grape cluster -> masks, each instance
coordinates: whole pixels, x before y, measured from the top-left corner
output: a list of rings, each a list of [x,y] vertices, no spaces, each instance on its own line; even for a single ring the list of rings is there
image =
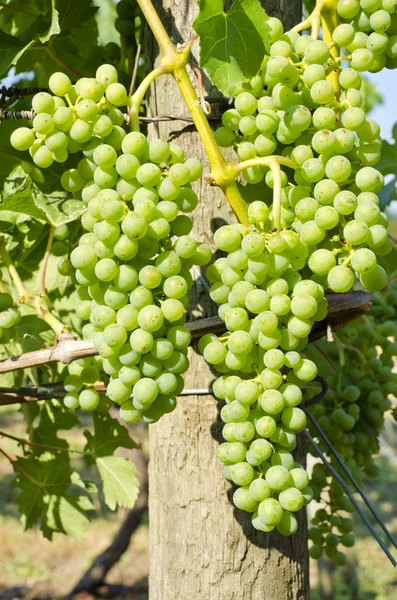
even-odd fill
[[[0,293],[0,341],[3,343],[7,343],[12,337],[12,328],[16,326],[21,320],[21,315],[11,295],[5,292],[6,293]]]
[[[214,384],[214,395],[227,402],[220,413],[224,423],[223,436],[226,441],[219,447],[218,456],[225,465],[225,476],[239,486],[233,497],[236,507],[253,513],[253,526],[262,531],[270,531],[275,527],[285,535],[294,534],[298,525],[294,513],[311,500],[312,494],[307,473],[301,465],[296,463],[291,453],[296,445],[296,434],[306,427],[306,415],[298,406],[302,399],[302,387],[317,376],[317,366],[302,354],[313,323],[324,318],[328,312],[322,285],[302,277],[294,264],[299,258],[301,242],[296,231],[266,232],[269,209],[264,202],[255,201],[248,208],[253,225],[250,229],[240,225],[223,226],[215,232],[214,240],[218,249],[227,252],[227,257],[218,259],[206,271],[211,282],[210,297],[220,305],[219,314],[226,326],[228,332],[220,338],[213,334],[207,334],[200,340],[199,347],[205,358],[220,373],[236,372],[236,375],[222,375]]]
[[[397,308],[397,285],[393,282],[386,293],[374,295],[372,309],[368,315],[348,325],[338,336],[338,342],[326,345],[325,350],[336,366],[335,373],[327,378],[329,390],[325,400],[320,404],[315,404],[310,410],[356,480],[361,486],[365,477],[376,477],[378,473],[375,457],[379,451],[378,437],[384,422],[384,414],[393,408],[389,396],[397,396],[397,376],[393,372],[394,358],[397,354],[397,328],[395,319]],[[324,553],[338,564],[345,564],[346,555],[337,548],[339,544],[346,547],[353,547],[354,539],[352,521],[343,517],[343,511],[353,512],[353,506],[341,486],[330,474],[322,464],[315,464],[312,476],[312,486],[314,498],[323,505],[315,514],[308,537],[314,542],[310,550],[311,557],[318,558]],[[342,475],[339,465],[330,457],[331,464]],[[329,450],[319,440],[325,454]],[[340,352],[342,352],[344,365],[340,365]],[[328,494],[322,495],[324,488]],[[312,433],[316,435],[314,427]]]
[[[387,234],[387,217],[380,211],[377,193],[383,188],[383,176],[374,167],[381,156],[380,126],[365,115],[360,89],[362,84],[361,72],[368,69],[361,53],[355,54],[350,66],[342,70],[326,42],[292,31],[284,33],[281,22],[271,17],[268,22],[271,29],[270,55],[264,59],[262,71],[236,95],[234,107],[223,114],[222,125],[215,133],[220,147],[232,146],[241,161],[277,155],[290,160],[281,172],[281,228],[275,230],[273,191],[276,186],[274,171],[265,165],[257,164],[242,171],[246,186],[254,200],[248,206],[250,226],[225,226],[214,233],[216,247],[228,254],[207,268],[207,276],[212,283],[210,297],[220,305],[219,312],[228,332],[223,336],[206,335],[199,344],[206,360],[222,374],[213,385],[216,396],[226,401],[221,413],[225,443],[220,446],[219,457],[225,465],[225,476],[239,486],[234,495],[235,506],[253,513],[253,526],[266,532],[276,527],[284,534],[296,532],[297,522],[294,513],[313,497],[305,470],[295,463],[292,453],[297,433],[306,427],[305,413],[298,406],[302,399],[302,388],[316,377],[317,366],[302,354],[314,322],[326,318],[327,304],[323,294],[328,290],[341,293],[349,291],[357,278],[368,291],[375,292],[386,286],[387,274],[377,259],[391,252],[392,246]],[[336,408],[337,431],[348,437],[359,416],[357,388],[354,383],[343,390],[350,409]],[[346,522],[339,517],[347,546],[350,539]],[[335,43],[348,28],[344,24],[335,30]],[[332,554],[336,561],[344,561],[334,542]],[[313,477],[315,487],[324,468],[316,467]],[[349,506],[348,499],[338,490],[340,506]],[[343,91],[339,97],[335,80]],[[332,545],[333,533],[326,543]],[[239,374],[226,376],[232,370]]]
[[[176,396],[183,388],[182,374],[188,369],[187,349],[191,336],[184,324],[189,289],[192,284],[190,270],[193,265],[205,265],[213,255],[208,245],[198,243],[189,235],[193,224],[186,214],[195,209],[198,199],[190,184],[201,176],[203,166],[195,159],[184,160],[183,149],[159,139],[149,141],[142,133],[130,132],[123,138],[119,155],[109,144],[92,145],[92,139],[82,150],[95,166],[93,179],[77,186],[88,208],[81,218],[86,233],[80,238],[78,247],[69,256],[79,282],[77,316],[90,322],[83,326],[83,337],[93,340],[103,362],[103,369],[109,380],[106,393],[110,400],[121,405],[120,414],[125,421],[134,422],[143,417],[146,422],[155,422],[164,413],[173,410],[176,404]],[[75,401],[85,408],[96,408],[100,396],[92,389],[79,391],[85,381],[83,375],[77,384],[80,389],[67,390],[77,394]],[[64,187],[70,190],[70,174],[62,177]],[[105,167],[108,175],[101,176]],[[112,172],[111,181],[106,177]]]
[[[397,68],[397,0],[338,0],[337,10],[342,22],[335,29],[332,37],[335,44],[340,47],[346,48],[350,56],[351,67],[359,71],[379,72],[385,67],[391,69]]]
[[[250,90],[240,92],[235,99],[235,108],[227,110],[222,116],[223,126],[215,133],[220,146],[233,146],[241,161],[278,154],[291,160],[292,169],[282,168],[281,225],[298,233],[310,256],[308,266],[314,277],[326,289],[336,292],[347,292],[353,287],[355,273],[365,288],[372,292],[382,289],[388,280],[383,268],[377,264],[377,256],[384,256],[392,249],[387,234],[387,219],[380,209],[377,194],[383,187],[383,175],[373,167],[380,158],[381,145],[379,124],[365,116],[360,89],[362,81],[358,65],[340,70],[330,53],[330,48],[325,42],[291,31],[284,34],[281,23],[272,19],[272,44],[262,72],[251,81]],[[266,195],[266,188],[273,187],[272,170],[258,164],[243,171],[246,184],[253,184]],[[338,69],[338,79],[343,92],[339,100],[332,83],[326,78],[334,69]]]
[[[118,107],[127,105],[127,89],[118,80],[117,70],[111,64],[103,64],[97,70],[95,78],[80,78],[74,86],[66,74],[59,72],[52,75],[49,81],[49,88],[53,95],[46,92],[37,93],[32,100],[32,108],[35,114],[33,121],[33,129],[26,127],[17,128],[11,135],[11,145],[20,152],[28,150],[35,164],[41,168],[48,168],[55,162],[64,163],[70,155],[83,150],[90,141],[92,147],[100,144],[104,141],[116,151],[120,149],[125,132],[122,128],[124,116]],[[92,180],[95,167],[91,160],[84,158],[79,161],[77,169],[68,170],[63,176],[63,187],[69,191],[75,191],[81,188],[88,177]],[[103,167],[105,172],[102,177],[112,178],[106,173],[107,167]]]
[[[192,284],[190,270],[193,265],[202,266],[210,261],[212,254],[208,244],[199,244],[190,235],[193,223],[187,215],[196,207],[198,199],[190,184],[202,176],[202,165],[196,158],[185,159],[183,148],[160,139],[149,141],[141,132],[127,132],[121,127],[125,118],[117,107],[127,104],[127,91],[117,80],[117,71],[112,65],[102,65],[97,71],[95,79],[82,78],[73,87],[67,75],[56,73],[50,77],[49,86],[55,96],[42,92],[33,97],[33,129],[19,128],[11,136],[11,144],[19,150],[29,150],[37,166],[47,167],[55,160],[65,161],[69,152],[82,153],[77,168],[65,169],[60,184],[88,207],[81,220],[85,232],[68,258],[64,255],[57,267],[63,275],[68,275],[72,264],[79,285],[77,315],[87,322],[82,329],[84,339],[93,339],[101,360],[82,359],[69,367],[69,374],[65,381],[66,406],[92,410],[107,406],[93,386],[104,375],[107,380],[107,398],[121,406],[120,415],[126,421],[132,423],[143,417],[146,422],[154,422],[175,408],[177,395],[183,390],[183,374],[188,368],[187,348],[190,342],[190,333],[184,325],[188,291]],[[67,254],[70,242],[68,225],[55,228],[52,252],[56,255]],[[55,148],[53,138],[61,144]],[[64,95],[68,107],[60,97]]]

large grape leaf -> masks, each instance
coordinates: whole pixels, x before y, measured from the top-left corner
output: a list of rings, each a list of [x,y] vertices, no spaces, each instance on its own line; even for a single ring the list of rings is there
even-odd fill
[[[84,432],[87,442],[85,449],[87,456],[86,460],[88,465],[96,464],[101,479],[105,501],[112,511],[118,506],[131,508],[134,504],[138,495],[139,485],[135,465],[126,458],[114,456],[115,451],[120,447],[127,448],[137,447],[135,443],[131,438],[126,427],[113,418],[107,413],[93,413],[94,433],[87,430]]]
[[[103,490],[105,502],[111,510],[115,510],[117,506],[122,507],[129,508],[133,507],[137,498],[139,490],[139,485],[136,467],[131,461],[126,458],[115,456],[106,456],[97,458],[96,462],[103,485]]]
[[[25,528],[31,528],[38,523],[42,525],[45,521],[45,514],[52,496],[64,496],[71,482],[69,458],[67,452],[55,452],[47,451],[39,455],[33,453],[27,457],[18,457],[14,464],[14,470],[16,474],[14,483],[20,489],[15,501],[19,507]]]
[[[193,25],[200,37],[200,65],[207,71],[212,83],[225,95],[232,95],[239,86],[250,79],[258,72],[270,39],[269,33],[270,29],[266,22],[268,17],[259,0],[235,0],[229,10],[225,14],[222,0],[198,0],[200,12]]]

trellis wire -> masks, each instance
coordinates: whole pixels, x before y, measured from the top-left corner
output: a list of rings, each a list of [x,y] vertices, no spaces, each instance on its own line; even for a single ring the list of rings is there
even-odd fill
[[[363,490],[344,463],[335,449],[311,413],[307,409],[303,408],[307,416],[330,451],[347,477],[360,495],[366,505],[394,547],[397,548],[397,543],[389,531],[384,522],[371,503]]]
[[[383,541],[378,535],[376,531],[359,505],[354,497],[345,481],[335,469],[331,465],[321,450],[308,431],[305,430],[303,433],[313,447],[324,464],[345,491],[354,507],[366,526],[394,567],[397,568],[397,562],[392,555]]]

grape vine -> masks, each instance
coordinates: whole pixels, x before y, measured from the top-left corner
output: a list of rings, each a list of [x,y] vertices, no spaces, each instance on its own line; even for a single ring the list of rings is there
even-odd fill
[[[339,333],[331,332],[321,348],[334,372],[328,376],[329,391],[324,401],[310,405],[310,414],[316,419],[358,481],[377,472],[373,459],[385,413],[393,407],[387,396],[397,393],[392,357],[397,354],[393,318],[397,304],[395,284],[388,285],[387,256],[394,250],[378,195],[385,185],[382,173],[375,168],[381,157],[380,126],[366,115],[362,94],[363,74],[397,66],[397,0],[318,0],[312,14],[288,32],[279,19],[267,16],[267,51],[256,74],[233,89],[234,105],[222,114],[222,124],[213,134],[186,70],[192,42],[176,51],[150,1],[137,1],[159,45],[163,57],[131,95],[112,64],[99,65],[94,77],[83,77],[74,83],[66,73],[54,72],[48,82],[49,92],[39,91],[32,99],[32,127],[19,127],[10,134],[13,149],[28,153],[39,170],[66,163],[59,181],[63,190],[83,207],[77,245],[66,223],[52,227],[46,252],[62,257],[57,267],[61,275],[72,277],[78,293],[77,317],[83,322],[82,337],[93,342],[99,356],[82,358],[70,364],[64,383],[64,406],[72,411],[79,408],[104,414],[115,402],[124,421],[154,423],[175,408],[189,363],[186,353],[192,337],[185,323],[194,266],[206,266],[212,259],[211,246],[193,240],[191,214],[200,201],[191,185],[202,177],[203,167],[196,158],[186,158],[182,147],[166,140],[149,138],[139,130],[139,115],[148,87],[158,76],[173,75],[208,154],[211,171],[205,179],[221,188],[240,222],[218,228],[213,235],[214,247],[224,254],[206,268],[210,297],[218,306],[226,333],[203,335],[198,349],[219,375],[212,386],[215,397],[226,402],[221,411],[223,442],[217,450],[226,478],[236,485],[232,499],[236,507],[252,514],[252,526],[263,533],[276,529],[286,537],[298,531],[297,512],[314,499],[324,505],[316,513],[310,533],[312,558],[319,558],[324,553],[340,565],[347,559],[340,546],[353,546],[352,522],[340,512],[353,509],[340,485],[321,464],[315,465],[311,481],[305,468],[293,458],[298,436],[307,426],[305,401],[315,396],[318,355],[307,345],[314,323],[325,321],[328,313],[327,293],[343,294],[360,288],[375,294],[371,313]],[[128,3],[118,3],[116,27],[131,50],[135,43],[129,34],[136,12]],[[18,323],[19,314],[8,291],[0,289],[0,326],[6,331]],[[233,148],[238,159],[228,164],[221,149]],[[94,385],[99,381],[106,383],[106,395],[100,395]],[[45,297],[45,265],[40,296]],[[132,129],[127,132],[127,111]]]

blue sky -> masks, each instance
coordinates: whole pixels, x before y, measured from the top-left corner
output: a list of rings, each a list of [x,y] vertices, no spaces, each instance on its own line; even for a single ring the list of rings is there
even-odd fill
[[[371,118],[375,119],[380,124],[382,137],[386,139],[390,138],[393,125],[397,122],[397,70],[391,70],[386,69],[376,74],[370,74],[368,78],[375,84],[381,92],[384,100],[383,104],[377,105],[371,114]]]

